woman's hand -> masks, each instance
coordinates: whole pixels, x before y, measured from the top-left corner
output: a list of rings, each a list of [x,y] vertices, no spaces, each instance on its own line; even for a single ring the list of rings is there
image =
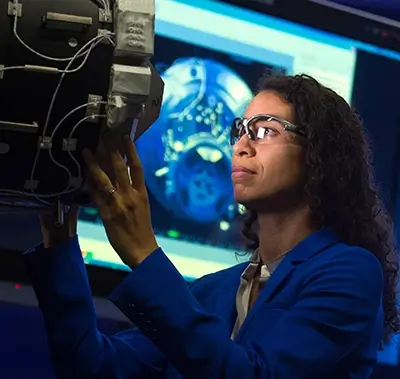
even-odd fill
[[[128,160],[126,165],[116,145],[108,144],[106,150],[115,181],[115,185],[101,168],[98,162],[90,151],[85,150],[83,155],[88,169],[88,181],[90,185],[92,198],[100,213],[109,241],[124,263],[132,268],[137,266],[158,247],[151,223],[150,208],[142,166],[133,143],[129,137],[124,137],[123,142],[124,151]]]

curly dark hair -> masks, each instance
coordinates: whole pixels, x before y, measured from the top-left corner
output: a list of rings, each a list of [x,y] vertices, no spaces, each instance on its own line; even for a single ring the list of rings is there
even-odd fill
[[[310,201],[312,214],[318,224],[330,226],[347,244],[364,248],[374,253],[382,265],[384,276],[384,285],[383,306],[385,317],[385,341],[394,333],[399,331],[400,321],[397,304],[398,256],[394,240],[393,223],[379,197],[373,174],[371,152],[361,120],[357,113],[349,106],[345,100],[332,90],[327,88],[308,75],[297,75],[295,76],[271,76],[263,78],[259,86],[259,91],[272,91],[282,97],[287,103],[292,105],[295,118],[295,124],[304,128],[306,132],[306,181],[305,192]],[[254,251],[259,245],[257,226],[257,213],[247,210],[242,232],[248,243],[247,247]]]

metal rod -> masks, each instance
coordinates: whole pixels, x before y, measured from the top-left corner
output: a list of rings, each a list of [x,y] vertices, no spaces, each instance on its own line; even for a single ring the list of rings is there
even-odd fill
[[[59,199],[57,202],[57,216],[56,227],[60,227],[64,225],[65,219],[64,208],[62,203]]]

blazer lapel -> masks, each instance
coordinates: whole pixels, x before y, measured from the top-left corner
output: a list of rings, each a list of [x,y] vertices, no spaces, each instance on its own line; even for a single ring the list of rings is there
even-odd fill
[[[263,304],[268,302],[278,293],[297,265],[307,260],[321,251],[339,242],[339,239],[330,228],[323,228],[314,233],[301,242],[290,252],[286,256],[273,273],[263,288],[254,304],[247,315],[241,328],[237,336],[237,340],[239,340],[249,324],[257,313]]]
[[[237,336],[236,340],[240,340],[241,336],[246,329],[248,325],[253,319],[263,304],[269,301],[279,290],[281,284],[283,285],[285,280],[290,274],[294,269],[291,260],[286,257],[285,258],[276,269],[271,276],[260,293],[257,299],[248,313],[241,327]]]
[[[248,263],[244,263],[239,265],[232,271],[230,276],[226,278],[221,286],[218,291],[221,296],[219,298],[215,309],[211,310],[214,312],[225,322],[227,328],[227,332],[230,336],[233,327],[235,323],[237,315],[236,304],[236,296],[237,292],[240,282],[240,278],[242,273],[245,269]]]

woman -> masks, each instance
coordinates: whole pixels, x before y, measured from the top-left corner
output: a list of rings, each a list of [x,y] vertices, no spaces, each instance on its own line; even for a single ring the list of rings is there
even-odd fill
[[[99,333],[87,278],[76,235],[77,211],[72,211],[64,227],[57,230],[51,217],[42,217],[44,244],[25,256],[44,318],[57,378],[90,378],[125,379],[129,378],[274,379],[368,378],[373,370],[381,342],[398,329],[396,294],[397,260],[392,244],[392,229],[374,187],[368,151],[360,120],[343,99],[308,76],[266,78],[243,118],[236,119],[232,128],[234,196],[236,200],[248,208],[249,216],[243,231],[251,243],[253,254],[250,262],[202,278],[189,287],[157,244],[151,224],[148,200],[142,169],[134,148],[128,138],[125,143],[130,175],[117,149],[109,146],[109,156],[116,175],[115,188],[89,152],[85,153],[93,199],[98,206],[110,243],[132,271],[110,298],[137,327],[108,338]]]

